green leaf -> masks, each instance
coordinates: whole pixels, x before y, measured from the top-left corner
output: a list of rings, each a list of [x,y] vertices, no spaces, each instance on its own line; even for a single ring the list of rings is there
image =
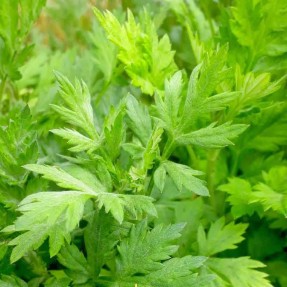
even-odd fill
[[[120,256],[117,263],[118,268],[117,273],[120,278],[128,277],[140,273],[145,274],[162,268],[162,264],[161,261],[170,259],[168,258],[178,250],[178,246],[171,244],[174,240],[180,237],[180,234],[185,224],[176,224],[165,227],[161,225],[157,225],[153,230],[148,231],[146,222],[143,221],[132,228],[129,237],[123,240],[118,247]]]
[[[191,191],[199,195],[206,196],[210,195],[209,194],[209,193],[204,181],[195,177],[195,175],[202,175],[203,173],[199,171],[193,169],[185,165],[175,163],[170,161],[167,161],[162,164],[169,175],[175,184],[177,188],[180,192],[182,191],[183,187],[187,189],[189,191]]]
[[[191,144],[200,146],[206,148],[221,148],[234,143],[230,140],[236,138],[240,134],[245,131],[248,126],[244,124],[232,124],[228,122],[215,127],[215,123],[210,124],[208,127],[192,132],[179,136],[176,140],[178,144],[187,145]]]
[[[224,93],[217,94],[209,97],[205,100],[203,101],[202,106],[204,106],[199,109],[203,109],[207,112],[214,112],[219,111],[225,109],[228,105],[236,100],[240,95],[240,93],[238,92],[222,92]]]
[[[179,122],[178,117],[179,109],[181,101],[181,93],[183,88],[182,73],[179,71],[173,75],[170,79],[165,81],[164,99],[162,99],[160,95],[156,95],[155,98],[156,108],[157,112],[157,116],[160,120],[161,125],[173,135],[177,127]]]
[[[103,193],[98,195],[98,204],[100,208],[104,206],[106,213],[110,212],[113,216],[119,223],[123,222],[125,210],[129,216],[134,219],[138,219],[142,218],[144,214],[148,214],[152,216],[156,216],[157,214],[153,201],[155,201],[151,197],[139,195],[131,195],[108,193]]]
[[[97,9],[95,7],[94,11],[99,22],[106,32],[108,39],[114,43],[119,49],[118,58],[124,65],[126,71],[132,80],[133,85],[141,88],[144,93],[151,95],[153,95],[156,90],[162,90],[165,79],[171,75],[177,69],[173,59],[174,53],[171,49],[171,45],[167,35],[164,36],[159,40],[153,23],[148,13],[144,12],[141,18],[143,23],[137,23],[134,16],[130,10],[127,11],[127,21],[122,25],[114,15],[108,11],[102,13]]]
[[[68,144],[73,146],[72,147],[68,149],[73,152],[79,152],[86,151],[89,153],[91,153],[96,150],[101,146],[102,142],[99,140],[93,140],[74,130],[69,129],[65,128],[66,129],[54,129],[50,131],[66,140]]]
[[[33,23],[38,17],[42,8],[46,3],[46,0],[19,0],[19,2],[21,9],[21,27],[20,31],[21,35],[27,35],[30,30]]]
[[[251,70],[259,59],[264,56],[274,57],[282,55],[286,52],[286,37],[285,30],[287,26],[286,17],[287,16],[286,9],[286,3],[284,0],[280,0],[275,3],[272,1],[252,1],[244,0],[242,1],[236,1],[234,6],[231,10],[232,14],[230,18],[230,29],[236,38],[236,41],[242,46],[248,48],[248,55],[251,62],[248,63],[247,67]]]
[[[65,121],[75,126],[80,128],[87,133],[87,134],[92,140],[99,139],[99,136],[94,125],[93,109],[90,103],[91,99],[87,85],[82,81],[76,80],[74,85],[64,76],[57,72],[55,75],[60,88],[60,95],[64,102],[67,107],[53,105],[53,107]]]
[[[50,278],[46,281],[44,286],[47,287],[69,287],[71,283],[71,279],[67,278],[63,278],[57,279],[53,277],[51,278]]]
[[[285,132],[284,132],[287,125],[286,109],[286,105],[282,103],[276,102],[278,103],[271,104],[264,108],[262,108],[260,113],[256,114],[248,119],[251,123],[250,127],[244,138],[244,142],[247,148],[265,152],[273,152],[279,150],[280,147],[286,145],[287,141],[287,136]]]
[[[154,182],[157,188],[162,192],[164,188],[166,180],[166,170],[164,166],[165,165],[160,165],[156,170],[154,174]]]
[[[256,208],[255,204],[251,204],[250,200],[252,196],[252,188],[249,182],[246,180],[239,178],[231,178],[227,184],[221,185],[218,189],[225,192],[229,195],[227,199],[227,200],[231,205],[231,211],[234,217],[237,218],[242,216],[246,214],[251,215],[255,212]]]
[[[240,257],[238,258],[210,258],[206,263],[209,269],[213,272],[226,283],[224,284],[220,284],[217,286],[244,287],[273,287],[266,278],[269,275],[259,271],[253,269],[257,268],[261,268],[266,266],[258,261],[253,260],[247,257]]]
[[[24,282],[24,281],[19,278],[15,276],[2,275],[0,281],[1,287],[28,287],[28,284]]]
[[[106,118],[104,128],[105,142],[105,146],[111,160],[114,160],[119,156],[121,144],[123,140],[125,132],[123,119],[125,112],[125,107],[123,103],[122,102],[116,110],[112,107],[107,117]]]
[[[89,197],[97,198],[99,208],[104,207],[106,212],[110,212],[118,222],[122,223],[124,218],[124,210],[132,217],[141,217],[145,212],[155,217],[156,211],[153,203],[153,199],[149,197],[137,195],[129,195],[113,193],[108,193],[105,188],[96,178],[86,172],[87,177],[85,181],[79,179],[73,176],[61,169],[53,166],[37,165],[26,165],[25,168],[38,173],[42,174],[44,178],[55,182],[60,187],[72,189],[76,191],[81,191],[91,196]],[[83,174],[80,176],[85,177],[85,170],[82,170]]]
[[[6,182],[10,185],[23,185],[27,178],[28,173],[22,166],[23,164],[30,163],[34,163],[37,159],[38,155],[37,136],[35,129],[35,125],[32,120],[28,106],[22,109],[16,108],[15,111],[7,116],[12,117],[8,122],[6,127],[2,126],[0,128],[0,143],[1,147],[0,152],[0,174],[4,182]]]
[[[87,282],[89,278],[89,270],[88,272],[89,267],[85,257],[81,251],[74,245],[70,245],[66,244],[61,250],[61,251],[57,256],[59,263],[60,263],[68,269],[65,271],[68,276],[73,279],[73,283],[76,284],[81,284]]]
[[[18,8],[18,1],[16,0],[3,0],[0,7],[0,35],[4,40],[7,44],[9,51],[13,51],[16,42],[18,27],[18,12],[17,14]]]
[[[279,167],[274,167],[270,169],[268,173],[263,173],[263,176],[265,183],[258,183],[253,187],[254,191],[250,199],[250,203],[257,202],[261,203],[265,211],[271,209],[276,212],[280,213],[286,217],[287,213],[287,195],[286,191],[287,183],[286,177],[287,173],[287,167],[283,166],[277,166]]]
[[[136,166],[132,166],[129,172],[129,174],[134,182],[141,181],[145,180],[148,171],[152,168],[155,161],[159,156],[160,151],[159,148],[159,144],[161,140],[163,129],[158,127],[156,127],[152,133],[142,154],[142,158],[137,164],[136,162]],[[144,187],[139,184],[138,188],[139,190],[143,188]]]
[[[226,225],[224,218],[221,218],[211,225],[207,234],[206,235],[202,226],[199,227],[198,231],[197,240],[199,248],[199,255],[210,256],[219,253],[225,250],[231,249],[235,249],[237,244],[244,240],[242,236],[245,231],[247,227],[247,224],[236,224],[232,222]]]
[[[100,211],[95,211],[89,216],[88,220],[88,224],[84,232],[84,237],[85,247],[87,254],[88,269],[90,273],[92,278],[96,278],[100,273],[103,266],[105,264],[114,257],[114,248],[119,239],[118,233],[120,232],[120,227],[110,214],[106,214],[103,210],[98,210]]]
[[[104,74],[105,83],[110,83],[114,76],[114,72],[116,68],[117,60],[117,50],[114,44],[109,41],[106,37],[102,28],[100,25],[96,25],[96,23],[93,23],[93,30],[89,35],[93,45],[96,52],[93,55],[93,59],[95,63],[97,68]]]
[[[263,73],[256,75],[252,72],[247,73],[246,75],[242,75],[239,66],[236,66],[236,71],[235,75],[236,81],[236,90],[241,91],[242,95],[241,96],[236,103],[238,106],[238,104],[242,107],[256,101],[273,93],[277,91],[281,86],[282,80],[283,82],[284,77],[272,83],[271,80],[271,73]]]
[[[128,123],[129,126],[132,130],[135,135],[140,139],[142,144],[146,145],[152,133],[152,124],[150,116],[147,107],[142,104],[131,95],[129,95],[127,99],[127,114],[129,118]]]
[[[193,125],[194,120],[199,116],[209,111],[205,106],[204,102],[214,93],[218,84],[225,78],[228,71],[225,67],[228,49],[226,45],[213,53],[207,54],[205,59],[204,59],[203,63],[194,68],[190,77],[187,94],[185,100],[183,112],[181,118],[181,128],[180,126],[182,132],[188,132]]]
[[[92,196],[83,192],[71,191],[64,191],[62,192],[43,192],[30,195],[23,200],[19,206],[19,210],[22,214],[14,223],[13,232],[25,232],[10,241],[9,244],[15,246],[11,255],[11,262],[15,262],[25,255],[29,251],[39,248],[47,237],[49,237],[50,256],[53,256],[57,254],[65,243],[70,241],[70,232],[74,230],[83,216],[85,202]]]
[[[159,270],[151,273],[144,277],[138,279],[138,282],[142,282],[146,285],[143,286],[156,287],[175,287],[196,286],[203,287],[209,282],[213,280],[213,276],[198,276],[198,274],[194,273],[194,270],[202,266],[206,259],[205,257],[195,256],[187,256],[182,258],[173,258],[163,263],[163,267]]]
[[[94,196],[101,192],[105,191],[104,187],[98,181],[98,190],[95,190],[88,185],[82,181],[74,177],[60,168],[59,167],[43,165],[35,164],[28,164],[30,165],[25,165],[24,167],[29,170],[40,174],[46,179],[50,180],[56,183],[58,186],[78,191],[82,191],[90,194]]]

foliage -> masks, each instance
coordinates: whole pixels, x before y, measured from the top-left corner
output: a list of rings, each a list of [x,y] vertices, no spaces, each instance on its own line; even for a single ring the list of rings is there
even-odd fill
[[[99,1],[78,1],[2,0],[0,8],[0,286],[41,287],[93,287],[181,287],[186,286],[219,287],[286,287],[287,174],[286,153],[287,136],[286,99],[286,75],[287,5],[285,0],[199,1],[195,0]]]

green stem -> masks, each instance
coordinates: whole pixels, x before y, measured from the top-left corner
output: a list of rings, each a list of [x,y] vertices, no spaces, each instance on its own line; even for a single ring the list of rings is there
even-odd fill
[[[150,196],[154,185],[154,175],[153,177],[154,172],[151,176],[150,180],[148,184],[147,190],[145,194],[146,195]]]
[[[0,102],[2,100],[5,88],[6,80],[7,80],[7,76],[3,77],[3,78],[0,85]]]
[[[232,164],[230,174],[232,177],[235,176],[236,176],[238,169],[239,157],[239,153],[238,151],[234,151],[233,153],[232,151]]]
[[[174,140],[169,137],[164,149],[162,157],[163,160],[167,160],[170,156],[174,150],[175,146]]]
[[[207,176],[207,186],[209,190],[210,194],[210,202],[211,204],[214,208],[216,210],[215,188],[215,183],[216,169],[216,165],[218,157],[220,153],[220,149],[215,149],[217,150],[211,150],[208,155],[208,159],[206,172]]]
[[[198,163],[198,159],[191,145],[189,145],[185,148],[187,148],[187,151],[189,155],[191,161],[190,165],[196,169],[197,169]]]

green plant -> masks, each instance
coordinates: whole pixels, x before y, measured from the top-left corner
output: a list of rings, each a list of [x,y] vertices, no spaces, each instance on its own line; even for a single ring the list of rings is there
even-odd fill
[[[69,15],[77,15],[77,22],[88,17],[89,25],[72,33],[70,27],[63,27],[64,42],[50,34],[51,47],[43,42],[41,22],[33,28],[28,40],[24,38],[44,5],[44,1],[20,1],[6,1],[0,8],[0,88],[1,113],[0,142],[0,286],[33,286],[161,287],[192,286],[215,287],[256,287],[285,286],[287,259],[285,254],[287,169],[286,162],[287,125],[285,95],[284,58],[287,27],[285,19],[287,3],[278,0],[274,9],[272,0],[236,1],[229,6],[222,1],[217,3],[193,1],[147,1],[145,8],[135,1],[117,2],[118,10],[104,11],[94,8],[95,16],[82,15],[80,3],[68,6],[63,2],[42,12],[55,16],[54,22],[63,23],[63,15],[58,11],[64,7]],[[36,43],[33,52],[30,42]],[[32,56],[26,56],[26,49]]]

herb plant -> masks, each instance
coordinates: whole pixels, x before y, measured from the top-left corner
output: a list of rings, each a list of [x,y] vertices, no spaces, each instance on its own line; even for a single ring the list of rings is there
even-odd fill
[[[287,258],[286,254],[287,176],[286,152],[287,136],[286,96],[287,42],[287,2],[283,0],[198,1],[194,0],[97,1],[96,5],[90,1],[1,0],[0,8],[0,287],[66,287],[70,286],[93,287],[256,287],[287,286]]]

